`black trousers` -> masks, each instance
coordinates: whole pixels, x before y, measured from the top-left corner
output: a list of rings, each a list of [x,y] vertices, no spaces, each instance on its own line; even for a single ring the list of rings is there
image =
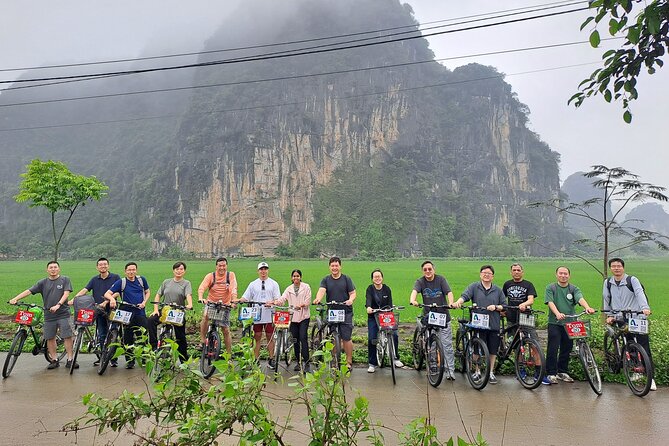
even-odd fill
[[[548,341],[546,359],[546,375],[555,375],[558,373],[568,373],[569,357],[573,347],[573,340],[569,338],[563,325],[552,324],[548,324]]]
[[[309,362],[308,328],[309,327],[310,319],[305,319],[298,323],[291,322],[290,327],[290,331],[294,341],[294,349],[296,358],[299,362],[300,354],[302,358],[302,364],[305,364]]]

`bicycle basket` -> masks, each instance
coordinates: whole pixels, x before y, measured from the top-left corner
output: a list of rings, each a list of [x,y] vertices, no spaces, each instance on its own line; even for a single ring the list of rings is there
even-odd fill
[[[89,295],[74,297],[73,308],[74,306],[74,322],[78,325],[92,325],[95,321],[95,302],[93,296]]]
[[[290,323],[290,312],[286,311],[276,311],[273,316],[274,326],[278,329],[284,329],[289,327]]]
[[[229,322],[229,317],[230,309],[227,307],[221,307],[207,306],[207,317],[211,320],[222,322]]]
[[[40,308],[34,307],[30,311],[22,310],[18,310],[15,318],[15,322],[19,324],[28,326],[35,325],[40,322],[43,318],[43,313]]]
[[[569,338],[572,339],[586,338],[590,337],[591,329],[589,320],[584,320],[582,321],[578,321],[566,322],[564,325],[566,331]]]
[[[533,314],[528,314],[520,312],[519,315],[519,324],[520,326],[533,328],[536,326],[535,315]]]
[[[185,319],[185,312],[179,309],[175,309],[169,306],[164,306],[161,311],[161,315],[159,319],[161,323],[166,324],[179,326],[183,326]]]
[[[398,326],[399,318],[399,313],[387,312],[382,312],[380,313],[376,313],[375,316],[378,325],[381,329],[392,330],[397,330]]]

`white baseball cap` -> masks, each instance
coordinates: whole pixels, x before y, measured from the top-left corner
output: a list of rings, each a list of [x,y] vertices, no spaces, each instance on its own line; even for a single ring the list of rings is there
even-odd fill
[[[265,262],[260,262],[257,267],[258,271],[259,270],[262,268],[269,268],[269,265]]]

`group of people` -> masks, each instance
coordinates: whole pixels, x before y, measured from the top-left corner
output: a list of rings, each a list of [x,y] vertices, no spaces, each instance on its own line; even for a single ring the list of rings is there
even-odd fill
[[[323,301],[340,304],[344,311],[344,320],[339,327],[343,350],[350,370],[352,363],[353,304],[356,298],[356,288],[350,277],[342,273],[340,257],[329,258],[329,274],[322,279],[313,302],[311,286],[302,281],[302,273],[298,268],[291,271],[291,284],[281,293],[278,283],[269,276],[269,265],[263,261],[257,265],[258,278],[250,283],[239,299],[236,274],[228,269],[227,258],[219,257],[215,263],[215,270],[205,275],[197,290],[198,301],[231,305],[247,302],[260,306],[259,314],[254,320],[255,357],[259,357],[263,332],[266,338],[270,365],[274,363],[272,307],[288,304],[292,310],[290,329],[297,361],[294,371],[308,371],[310,355],[308,337],[311,304],[319,304]],[[534,304],[537,294],[534,284],[525,279],[522,264],[514,263],[511,267],[511,277],[501,288],[493,283],[495,271],[491,264],[480,267],[480,280],[469,285],[456,300],[446,277],[437,274],[433,262],[426,261],[421,264],[422,274],[415,282],[409,297],[410,305],[418,305],[418,293],[426,305],[435,304],[444,308],[424,308],[424,317],[430,311],[445,314],[447,324],[440,331],[447,379],[455,380],[453,341],[448,308],[461,308],[466,301],[476,304],[478,312],[488,314],[489,328],[479,333],[491,353],[490,384],[498,383],[493,371],[500,340],[500,320],[504,315],[510,324],[518,324],[518,314]],[[147,319],[145,308],[150,299],[150,287],[146,278],[137,274],[137,263],[126,263],[123,278],[109,271],[109,260],[100,257],[96,265],[98,273],[76,294],[75,298],[91,293],[96,303],[108,311],[116,307],[118,295],[126,303],[134,304],[129,329],[125,330],[123,342],[127,345],[135,344],[136,328],[142,327],[148,332],[150,345],[157,346],[157,327],[160,323],[158,303],[175,304],[189,309],[193,307],[191,283],[185,279],[186,263],[177,261],[173,266],[173,277],[163,281],[154,298],[153,311]],[[589,315],[597,311],[588,304],[579,287],[570,283],[570,269],[564,265],[556,269],[556,281],[546,286],[543,299],[548,308],[548,337],[544,385],[573,381],[568,372],[568,363],[573,344],[562,324],[579,303]],[[44,321],[44,334],[52,361],[47,368],[52,369],[59,367],[56,357],[56,334],[59,330],[67,353],[68,368],[72,360],[72,332],[69,307],[75,301],[68,298],[73,289],[70,280],[62,275],[57,261],[47,263],[47,277],[10,300],[11,305],[32,294],[41,293],[47,311]],[[650,315],[650,307],[642,285],[636,277],[625,274],[625,264],[622,258],[611,258],[609,264],[612,275],[604,281],[602,296],[608,324],[622,323],[614,310],[627,309],[642,311],[644,316]],[[368,373],[374,373],[377,367],[376,341],[379,329],[373,310],[391,307],[393,303],[392,291],[384,282],[383,271],[376,269],[371,272],[371,282],[366,291],[366,310],[368,314]],[[175,334],[181,360],[188,358],[185,326],[175,326]],[[102,344],[107,333],[108,317],[104,312],[97,316],[97,337]],[[230,353],[232,344],[228,318],[221,323],[225,347]],[[200,326],[200,341],[204,344],[209,322],[205,307]],[[637,335],[637,339],[652,359],[648,335]],[[399,358],[398,337],[395,331],[393,338],[397,357],[391,359],[398,368],[404,366]],[[133,356],[127,356],[126,368],[134,368]],[[520,310],[510,309],[505,306],[516,306]],[[657,389],[653,380],[651,390]]]

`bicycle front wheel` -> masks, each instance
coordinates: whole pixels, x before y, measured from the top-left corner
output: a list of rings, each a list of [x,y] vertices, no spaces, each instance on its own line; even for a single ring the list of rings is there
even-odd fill
[[[443,351],[441,340],[438,335],[438,333],[432,332],[428,340],[426,353],[427,361],[427,374],[429,383],[434,387],[438,387],[443,379],[444,371],[444,358],[442,353]]]
[[[376,351],[377,363],[380,368],[383,368],[385,365],[385,361],[387,353],[387,348],[388,341],[385,332],[379,332],[377,336]]]
[[[395,372],[396,368],[395,363],[395,352],[394,343],[392,337],[388,332],[383,336],[386,340],[387,350],[387,354],[393,382],[394,386],[396,383],[396,379]]]
[[[465,354],[466,360],[466,372],[468,380],[473,388],[477,390],[482,390],[488,383],[490,376],[490,355],[486,344],[478,336],[473,336],[468,342]]]
[[[414,367],[417,371],[421,370],[423,366],[425,358],[424,346],[423,335],[420,327],[416,327],[413,335],[412,344],[412,355]]]
[[[633,394],[640,397],[645,396],[650,390],[653,378],[653,368],[649,357],[645,349],[639,344],[635,342],[629,342],[625,348],[623,355],[623,368],[628,385]]]
[[[221,347],[219,333],[215,330],[210,330],[202,350],[200,361],[200,370],[204,378],[210,378],[215,371],[215,366],[212,364],[219,358]]]
[[[586,342],[582,342],[579,346],[579,357],[584,369],[586,377],[593,391],[598,395],[602,395],[602,385],[599,370],[591,350],[589,346]]]
[[[85,327],[77,327],[75,340],[73,346],[73,350],[72,354],[73,354],[72,360],[70,364],[69,374],[72,374],[75,369],[75,366],[79,352],[81,348],[85,331]]]
[[[283,357],[286,367],[289,367],[292,361],[294,341],[290,332],[287,328],[285,331],[284,329],[283,342],[284,346]],[[299,358],[296,359],[299,365]]]
[[[11,373],[14,367],[19,355],[21,354],[23,346],[28,335],[27,331],[23,329],[17,331],[15,335],[11,344],[4,363],[2,374],[3,378],[7,378]]]
[[[114,327],[109,330],[106,337],[104,345],[103,345],[99,364],[97,373],[100,375],[104,374],[105,371],[110,362],[114,357],[116,352],[117,346],[119,335],[118,328]]]
[[[284,338],[283,333],[278,333],[275,339],[274,354],[274,362],[271,370],[276,374],[278,373],[280,360],[283,353],[283,346]]]
[[[515,357],[515,370],[517,378],[523,387],[531,390],[536,388],[541,385],[542,378],[545,372],[545,358],[542,350],[537,340],[530,338],[523,338],[521,343],[517,346]]]
[[[310,342],[311,358],[311,362],[318,364],[318,362],[322,360],[322,356],[315,354],[317,352],[322,351],[323,331],[322,327],[319,327],[317,323],[311,328]]]
[[[611,373],[616,374],[620,372],[622,359],[621,352],[620,341],[619,337],[611,335],[608,330],[611,329],[607,327],[607,331],[605,332],[603,344],[604,346],[604,356],[607,368]]]

